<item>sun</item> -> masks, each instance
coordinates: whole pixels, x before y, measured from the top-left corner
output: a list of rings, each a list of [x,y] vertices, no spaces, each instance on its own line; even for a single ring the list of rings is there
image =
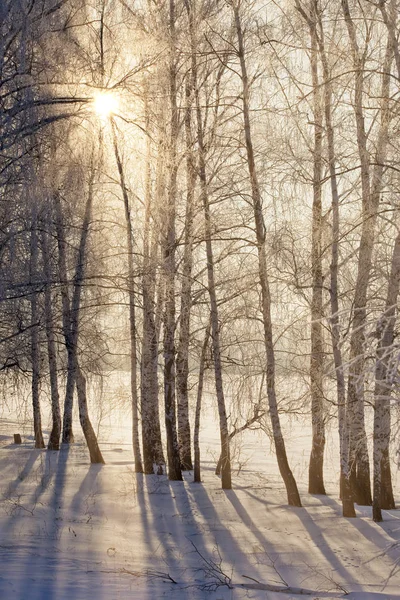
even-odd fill
[[[109,117],[116,113],[118,109],[118,97],[110,91],[101,91],[96,94],[94,98],[94,110],[100,117],[105,118]]]

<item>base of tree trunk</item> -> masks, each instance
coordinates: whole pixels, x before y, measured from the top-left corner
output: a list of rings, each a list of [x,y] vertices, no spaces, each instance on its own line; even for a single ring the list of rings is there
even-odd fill
[[[52,450],[59,451],[60,447],[61,423],[56,423],[53,427],[49,437],[48,446],[47,445],[48,450]]]
[[[375,506],[377,505],[373,504],[372,511],[372,517],[374,522],[382,522],[383,520],[381,508],[380,506]]]
[[[62,443],[65,444],[71,444],[75,442],[74,434],[73,433],[72,428],[71,430],[65,431],[63,432],[62,439]]]
[[[48,444],[47,449],[53,451],[59,451],[60,449],[60,445],[59,438],[54,437],[53,439],[50,435],[50,438]]]
[[[179,470],[172,469],[168,469],[168,479],[171,481],[183,481],[182,473],[179,468]]]
[[[91,464],[105,464],[105,462],[102,456],[100,449],[98,447],[96,448],[89,448],[90,458],[90,460]]]
[[[287,486],[287,492],[288,502],[289,506],[300,507],[302,507],[301,499],[300,498],[296,483],[294,481],[294,477],[293,480],[294,485]]]
[[[195,451],[194,473],[194,479],[193,481],[197,483],[201,483],[201,478],[200,459],[200,453]]]
[[[352,500],[343,500],[342,503],[342,516],[346,518],[356,518],[356,513],[354,508],[354,504]]]
[[[84,429],[84,433],[88,448],[90,456],[90,460],[91,464],[105,464],[104,460],[96,439],[91,434],[92,432],[86,430],[82,427]],[[90,430],[91,426],[90,424],[89,430]]]
[[[389,450],[385,450],[381,463],[381,485],[380,508],[387,510],[391,510],[395,509],[395,504],[393,492],[391,473],[390,462],[388,451]]]
[[[90,420],[87,416],[83,417],[81,414],[80,420],[85,439],[87,444],[90,456],[90,460],[91,464],[105,464],[103,457],[98,444],[97,438]]]
[[[340,479],[340,498],[342,501],[342,516],[348,518],[355,518],[356,514],[354,506],[353,498],[352,498],[350,482],[342,473]]]
[[[169,451],[168,453],[169,454],[168,467],[168,479],[171,481],[183,481],[182,473],[180,464],[179,455],[175,453],[172,457]]]
[[[144,472],[143,468],[142,463],[140,460],[136,460],[135,463],[135,472],[138,473],[142,473]]]
[[[40,449],[44,449],[45,447],[44,439],[43,438],[42,433],[35,435],[35,448]]]
[[[369,477],[367,478],[363,474],[358,473],[355,485],[355,501],[358,505],[365,506],[372,506],[372,499],[370,482]]]
[[[323,460],[324,446],[318,445],[318,447],[313,447],[310,458],[309,469],[309,480],[308,493],[312,494],[321,495],[326,495],[324,484],[323,475]]]
[[[221,483],[222,489],[228,490],[232,489],[231,470],[231,465],[230,456],[228,450],[228,455],[222,458],[221,463]]]
[[[192,459],[190,453],[184,456],[181,456],[181,470],[184,471],[189,471],[193,470],[193,466]]]
[[[289,506],[302,507],[300,496],[298,490],[296,481],[290,468],[288,462],[286,452],[283,441],[279,442],[275,439],[275,446],[277,454],[278,465],[280,473],[284,482],[286,489],[288,502]]]
[[[228,469],[222,469],[221,472],[221,483],[222,489],[228,490],[232,489],[232,485],[230,468]]]
[[[154,463],[152,462],[144,461],[143,468],[143,473],[146,475],[153,475],[154,473]]]
[[[323,482],[317,482],[313,481],[315,482],[309,483],[308,492],[308,493],[314,495],[326,495],[326,493]]]

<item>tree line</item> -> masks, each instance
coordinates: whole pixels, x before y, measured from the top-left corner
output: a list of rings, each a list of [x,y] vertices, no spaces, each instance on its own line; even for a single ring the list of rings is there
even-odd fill
[[[309,466],[309,493],[325,495],[324,472],[325,430],[329,420],[337,419],[340,447],[340,490],[344,516],[355,517],[354,503],[372,505],[374,521],[382,520],[382,509],[394,508],[390,445],[398,403],[398,300],[400,280],[398,101],[400,66],[398,0],[288,0],[282,3],[256,0],[149,0],[143,1],[5,0],[0,9],[0,195],[0,282],[1,366],[3,381],[23,372],[31,384],[35,447],[44,448],[40,405],[44,384],[50,389],[52,422],[48,450],[73,442],[73,400],[76,393],[80,420],[92,462],[104,462],[88,413],[87,377],[120,364],[113,354],[128,356],[131,377],[132,439],[136,473],[168,472],[169,479],[182,480],[182,470],[194,470],[195,482],[201,478],[199,438],[203,389],[208,376],[213,378],[222,453],[217,466],[223,489],[231,488],[231,439],[244,429],[260,425],[270,433],[289,505],[301,506],[299,491],[288,460],[282,426],[282,413],[299,409],[311,416],[312,444]],[[305,381],[305,395],[290,393],[299,377]],[[113,340],[109,325],[118,318],[122,324]],[[372,418],[373,444],[368,443],[366,423]],[[112,99],[112,110],[95,110]],[[237,393],[233,403],[230,381]]]

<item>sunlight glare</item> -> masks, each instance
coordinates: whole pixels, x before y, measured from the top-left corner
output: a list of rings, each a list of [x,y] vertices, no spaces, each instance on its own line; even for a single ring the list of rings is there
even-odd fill
[[[98,93],[95,97],[94,102],[94,110],[100,117],[105,118],[109,117],[116,113],[118,106],[118,99],[114,93],[110,92],[105,92],[103,91]]]

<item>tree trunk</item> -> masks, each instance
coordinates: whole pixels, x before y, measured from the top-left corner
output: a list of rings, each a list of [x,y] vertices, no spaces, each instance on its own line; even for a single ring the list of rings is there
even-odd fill
[[[323,72],[325,125],[327,133],[328,157],[332,204],[332,242],[330,272],[331,336],[336,377],[337,389],[338,422],[340,449],[340,485],[342,504],[342,513],[344,517],[356,517],[350,486],[349,451],[349,438],[346,405],[345,379],[340,341],[341,331],[339,316],[338,275],[340,225],[339,198],[336,169],[334,129],[332,119],[332,92],[331,77],[325,50],[324,35],[323,27],[320,14],[318,16],[319,33],[318,42]]]
[[[375,164],[372,181],[370,183],[370,155],[367,148],[367,139],[363,109],[364,61],[358,46],[354,24],[349,9],[348,0],[342,0],[342,7],[350,41],[355,73],[355,94],[354,107],[357,130],[357,139],[361,168],[362,204],[362,228],[358,259],[358,268],[353,307],[353,318],[350,345],[348,391],[347,403],[350,428],[350,481],[354,498],[358,504],[372,505],[369,461],[364,419],[364,402],[365,328],[367,313],[368,288],[372,264],[372,255],[375,239],[375,231],[382,184],[383,164],[387,143],[390,114],[388,108],[390,76],[390,64],[393,56],[388,44],[382,78],[382,100],[381,121],[376,148]]]
[[[211,327],[209,322],[207,326],[204,338],[200,359],[199,370],[199,374],[197,394],[195,414],[194,435],[194,482],[201,483],[201,472],[200,449],[200,426],[201,412],[204,378],[206,367],[206,357],[209,343],[210,331]]]
[[[311,252],[312,274],[311,332],[311,349],[310,372],[312,427],[312,447],[309,466],[309,482],[308,491],[312,494],[325,494],[323,474],[323,466],[325,441],[324,397],[323,386],[323,364],[324,360],[323,339],[323,285],[322,262],[322,147],[323,122],[322,103],[318,71],[318,48],[315,23],[318,9],[314,0],[312,4],[311,23],[309,23],[311,42],[311,65],[313,89],[314,115],[313,183],[312,234],[312,247]]]
[[[394,369],[392,365],[392,356],[400,282],[400,233],[397,234],[394,247],[386,303],[386,308],[379,323],[378,332],[380,336],[377,353],[375,372],[375,401],[374,424],[374,447],[373,462],[374,466],[373,487],[373,521],[382,521],[381,509],[395,509],[390,469],[389,446],[391,430],[390,399],[393,386],[394,374]]]
[[[76,385],[77,391],[80,422],[88,448],[90,456],[90,460],[92,464],[104,464],[104,460],[98,444],[97,438],[90,420],[88,411],[86,391],[86,380],[81,371],[77,362],[76,363],[75,367],[76,371]]]
[[[223,489],[231,489],[231,466],[228,425],[224,393],[222,372],[218,306],[215,285],[214,262],[212,243],[211,220],[208,192],[208,184],[206,170],[204,141],[203,136],[203,126],[197,75],[197,59],[196,55],[197,47],[195,35],[195,20],[194,6],[186,2],[188,12],[191,44],[191,64],[193,87],[195,96],[197,123],[197,134],[199,165],[199,175],[201,190],[201,195],[204,212],[208,286],[210,301],[210,314],[215,380],[219,418],[222,462],[221,473],[221,483]]]
[[[47,343],[51,396],[52,420],[52,428],[49,439],[48,446],[48,450],[59,450],[60,446],[61,426],[61,419],[58,384],[57,361],[57,353],[55,336],[51,288],[52,276],[52,272],[49,253],[48,240],[48,232],[49,220],[46,216],[44,231],[42,233],[41,240],[45,286],[44,294],[45,296],[45,323],[46,329]]]
[[[88,195],[85,207],[85,212],[83,220],[74,276],[72,300],[70,304],[68,288],[65,284],[63,291],[63,326],[68,355],[68,363],[67,386],[69,381],[72,386],[72,392],[71,397],[73,397],[73,389],[76,384],[77,390],[80,421],[88,446],[90,457],[92,463],[105,463],[97,443],[97,439],[89,418],[86,396],[86,381],[81,372],[78,359],[79,320],[81,304],[82,288],[85,272],[87,242],[88,238],[93,201],[94,173],[94,168],[91,164],[91,173],[89,182]],[[62,230],[61,245],[59,237],[59,260],[61,281],[66,283],[66,260],[64,235]],[[72,405],[69,417],[72,422]],[[67,419],[66,425],[71,426]],[[66,401],[68,397],[68,389],[67,388]]]
[[[400,233],[397,234],[394,247],[386,303],[386,309],[379,325],[380,340],[378,345],[375,372],[375,402],[374,425],[374,451],[373,462],[374,466],[373,487],[373,519],[378,522],[382,520],[382,514],[381,509],[395,509],[391,476],[389,448],[391,428],[390,397],[393,385],[393,376],[390,369],[391,363],[391,350],[393,342],[400,282]],[[395,0],[390,0],[389,7],[389,15],[383,2],[379,4],[383,19],[388,31],[389,39],[395,60],[398,78],[400,79],[400,59],[399,44],[396,33],[397,13],[397,6]]]
[[[121,192],[122,191],[125,213],[128,259],[128,286],[129,308],[130,330],[131,394],[132,416],[132,438],[135,467],[135,472],[142,473],[143,469],[141,457],[139,433],[138,399],[137,382],[137,359],[136,336],[135,294],[134,267],[133,258],[134,254],[133,243],[133,229],[131,219],[129,200],[125,179],[124,171],[119,151],[117,138],[116,127],[113,119],[111,117],[111,125],[113,140],[114,152],[119,175]]]
[[[31,289],[30,299],[31,311],[31,351],[32,373],[32,394],[33,414],[34,428],[35,448],[45,448],[42,431],[40,404],[40,358],[39,335],[39,319],[37,281],[38,251],[37,214],[36,199],[32,199],[33,203],[30,239],[30,250],[31,254],[30,261],[30,279]]]
[[[176,63],[175,0],[169,0],[169,9],[170,54],[169,65],[169,92],[171,115],[171,119],[169,143],[169,181],[168,200],[166,210],[166,229],[164,243],[165,308],[164,317],[164,383],[165,421],[167,442],[168,474],[170,480],[182,480],[176,424],[175,371],[175,275],[176,263],[175,259],[176,239],[175,223],[176,213],[177,177],[178,168],[177,161],[177,143],[179,124],[177,102],[176,77]]]
[[[162,446],[158,394],[158,335],[155,311],[155,293],[157,274],[156,266],[159,236],[159,228],[152,215],[152,203],[150,181],[150,150],[148,146],[146,182],[143,266],[143,278],[142,282],[143,296],[143,331],[141,373],[141,412],[144,474],[154,474],[154,464],[159,466],[165,463]],[[160,141],[157,162],[156,183],[157,187],[156,194],[157,200],[162,204],[162,190],[164,182],[163,171],[163,155]],[[148,111],[148,102],[146,94],[145,99],[146,116]],[[152,219],[152,239],[150,242],[150,225]]]
[[[193,145],[194,146],[191,115],[193,100],[193,87],[188,79],[186,85],[186,99],[187,103],[185,117],[186,151],[186,180],[187,184],[184,253],[183,258],[182,277],[179,338],[177,351],[176,370],[177,379],[178,433],[182,470],[189,470],[193,469],[191,453],[191,436],[189,414],[188,382],[189,372],[189,358],[190,324],[192,279],[193,251],[193,235],[194,201],[196,178],[196,168]]]
[[[243,90],[243,107],[244,129],[249,173],[256,231],[258,258],[258,272],[261,291],[263,326],[267,365],[266,371],[267,375],[267,390],[272,429],[278,464],[281,475],[285,483],[289,505],[296,506],[302,506],[296,482],[288,463],[285,445],[280,423],[275,386],[275,357],[273,341],[273,333],[271,315],[271,302],[266,262],[265,239],[266,238],[262,204],[255,163],[250,124],[249,87],[245,57],[243,35],[238,5],[234,0],[233,7],[239,52]]]
[[[64,405],[62,436],[62,443],[74,443],[74,438],[72,426],[73,408],[73,398],[75,383],[73,378],[74,370],[72,366],[73,358],[72,354],[73,346],[70,329],[70,304],[68,286],[67,261],[67,250],[62,209],[60,198],[58,193],[54,193],[54,203],[56,215],[56,226],[58,250],[58,266],[62,304],[62,314],[63,332],[67,353],[67,378]]]

